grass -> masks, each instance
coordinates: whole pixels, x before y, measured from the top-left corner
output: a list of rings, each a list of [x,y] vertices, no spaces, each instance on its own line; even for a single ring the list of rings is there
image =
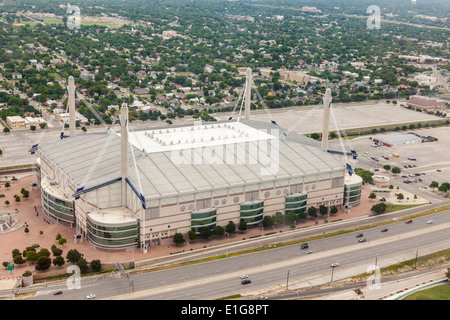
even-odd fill
[[[402,205],[386,204],[386,213],[396,212],[397,211],[413,208],[418,206],[425,205],[423,204],[414,204]]]
[[[440,285],[414,293],[410,295],[403,299],[404,300],[450,300],[450,283],[447,283]]]

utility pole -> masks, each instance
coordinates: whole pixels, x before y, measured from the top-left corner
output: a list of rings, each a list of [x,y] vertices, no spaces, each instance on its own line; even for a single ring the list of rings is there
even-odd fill
[[[288,285],[289,275],[289,271],[291,270],[288,270],[287,277],[286,290],[288,290]]]

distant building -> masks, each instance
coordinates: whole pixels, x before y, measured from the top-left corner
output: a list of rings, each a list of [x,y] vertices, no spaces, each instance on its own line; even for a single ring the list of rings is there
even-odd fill
[[[441,100],[439,100],[427,97],[417,96],[411,96],[409,100],[405,105],[410,106],[416,109],[418,108],[423,110],[432,111],[445,107],[445,101]]]
[[[63,112],[61,113],[57,113],[55,116],[55,118],[59,121],[66,123],[68,123],[69,119],[69,113],[67,112]],[[75,112],[76,116],[76,121],[78,122],[85,123],[89,120],[88,119],[77,112]]]
[[[14,72],[12,75],[12,79],[22,79],[22,74],[18,72]]]
[[[19,116],[10,116],[5,118],[9,127],[14,130],[15,129],[25,129],[26,127],[26,120]]]

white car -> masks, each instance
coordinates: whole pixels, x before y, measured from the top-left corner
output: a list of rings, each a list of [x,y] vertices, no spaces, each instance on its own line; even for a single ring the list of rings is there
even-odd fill
[[[432,224],[433,222],[433,220],[429,220],[428,219],[427,224]]]
[[[246,274],[240,276],[241,279],[245,279],[248,278],[248,275],[244,275]]]
[[[91,294],[86,297],[88,299],[92,299],[96,297],[95,294]]]
[[[335,268],[333,267],[338,267],[340,265],[339,262],[335,262],[331,264],[331,267]]]
[[[307,254],[311,254],[312,252],[312,250],[308,250],[304,252]]]

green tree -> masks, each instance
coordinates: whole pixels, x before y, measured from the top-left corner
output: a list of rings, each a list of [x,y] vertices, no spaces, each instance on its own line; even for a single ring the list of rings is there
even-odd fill
[[[371,211],[372,211],[378,214],[384,213],[386,211],[387,205],[383,202],[372,206]]]
[[[205,239],[209,239],[212,235],[212,232],[210,228],[208,227],[203,227],[201,228],[200,229],[200,236],[201,238],[207,240]]]
[[[174,238],[173,236],[173,241],[176,245],[180,245],[186,241],[184,238],[183,234],[179,233],[175,233]]]
[[[376,194],[373,192],[371,192],[369,196],[369,200],[370,198],[371,200],[376,198]]]
[[[33,262],[33,263],[37,261],[39,258],[39,256],[37,252],[33,251],[27,251],[26,256],[26,261]]]
[[[312,206],[308,208],[307,212],[310,217],[316,218],[317,216],[317,208]]]
[[[239,224],[238,228],[240,231],[244,231],[247,230],[247,223],[243,220],[241,220]]]
[[[92,262],[90,264],[92,269],[94,272],[100,272],[102,269],[101,261],[97,259],[97,260],[90,261]]]
[[[331,215],[332,214],[334,214],[338,213],[338,209],[337,206],[333,206],[330,210]]]
[[[76,263],[83,255],[75,249],[70,249],[72,250],[69,250],[66,256],[67,261],[72,263]]]
[[[89,269],[89,267],[86,259],[82,257],[80,257],[76,263],[76,264],[80,269],[80,271],[82,274],[87,272]]]
[[[56,256],[61,256],[63,252],[63,250],[59,248],[55,245],[54,244],[51,246],[51,250],[53,254],[56,258]]]
[[[64,259],[61,255],[56,256],[53,260],[53,264],[56,266],[59,266],[60,267],[65,264],[65,260]]]
[[[324,205],[320,205],[319,208],[319,213],[322,215],[326,215],[328,212],[328,207]]]
[[[20,265],[25,263],[27,261],[21,256],[23,255],[18,255],[14,256],[13,260],[14,264],[16,264]]]
[[[430,185],[429,186],[430,188],[435,189],[439,187],[439,183],[435,181],[432,181]]]
[[[18,255],[21,255],[21,253],[19,249],[16,249],[12,250],[12,256],[13,258]]]
[[[382,167],[387,171],[389,171],[391,168],[391,166],[387,164]]]
[[[63,238],[61,238],[58,240],[58,244],[63,245],[67,242],[67,239]]]
[[[404,195],[402,193],[398,193],[400,194],[397,194],[397,199],[399,200],[403,200],[404,199]]]
[[[225,230],[224,228],[220,226],[216,226],[213,230],[213,235],[222,236],[225,234]]]
[[[391,172],[394,174],[398,174],[401,173],[401,169],[398,167],[393,167]]]
[[[197,239],[197,233],[195,231],[191,230],[188,232],[188,234],[189,240],[193,240]]]
[[[235,233],[236,231],[236,225],[233,221],[229,221],[225,228],[225,231],[229,234]]]
[[[50,258],[51,257],[45,256],[40,256],[37,261],[35,268],[37,270],[46,270],[50,267],[52,262]]]
[[[274,221],[273,217],[269,216],[264,216],[263,221],[262,220],[263,227],[268,227],[274,225]]]

